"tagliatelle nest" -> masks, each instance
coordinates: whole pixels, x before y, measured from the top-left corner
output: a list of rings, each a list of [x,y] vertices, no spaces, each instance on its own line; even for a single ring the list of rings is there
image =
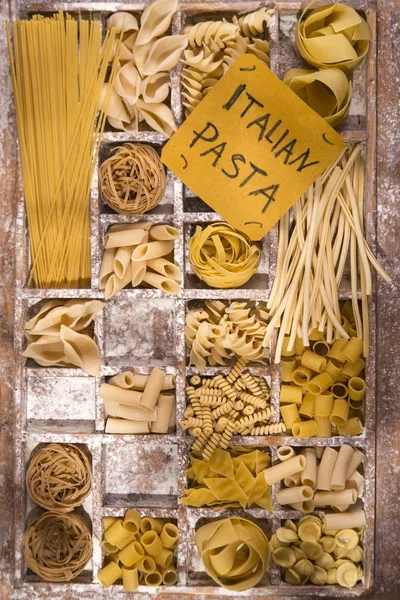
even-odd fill
[[[164,167],[157,153],[151,146],[144,144],[127,143],[115,148],[109,158],[101,164],[99,171],[99,177],[102,195],[105,202],[114,210],[120,214],[128,215],[137,214],[142,214],[157,206],[164,194],[166,185],[166,179]]]
[[[78,446],[67,444],[48,444],[39,450],[32,459],[27,470],[26,481],[29,494],[36,503],[47,510],[54,510],[60,513],[71,512],[76,507],[81,505],[91,490],[91,466],[89,458]]]
[[[24,550],[26,562],[31,570],[47,581],[56,582],[63,582],[72,580],[82,572],[91,557],[92,551],[92,541],[91,534],[82,516],[75,514],[65,515],[53,512],[47,512],[31,523],[24,536]]]
[[[213,288],[230,288],[239,287],[245,284],[257,270],[261,256],[260,244],[253,242],[244,234],[236,230],[226,222],[219,222],[210,225],[204,229],[200,226],[196,227],[195,233],[189,241],[189,256],[192,267],[197,276]]]

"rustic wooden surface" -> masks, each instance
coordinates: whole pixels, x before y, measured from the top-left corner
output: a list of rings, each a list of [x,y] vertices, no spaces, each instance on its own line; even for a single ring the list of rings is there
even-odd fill
[[[395,599],[400,597],[400,521],[398,515],[398,504],[400,500],[400,401],[398,397],[400,365],[399,343],[400,321],[399,299],[400,295],[400,218],[399,213],[400,181],[400,0],[378,0],[378,68],[377,191],[377,256],[384,267],[394,278],[390,285],[378,279],[376,292],[377,312],[377,413],[376,436],[377,465],[376,530],[376,588],[373,598]],[[13,344],[13,294],[15,277],[13,256],[16,209],[15,199],[16,181],[16,135],[13,114],[4,91],[9,74],[5,51],[4,21],[10,16],[7,0],[0,0],[0,208],[1,212],[0,243],[0,499],[0,599],[17,598],[13,593],[11,577],[12,569],[12,540],[13,472],[12,443],[13,419],[13,375],[14,367]],[[71,594],[58,594],[64,600],[72,600]]]

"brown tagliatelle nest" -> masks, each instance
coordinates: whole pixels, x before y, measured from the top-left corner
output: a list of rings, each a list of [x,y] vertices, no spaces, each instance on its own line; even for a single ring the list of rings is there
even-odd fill
[[[114,210],[120,214],[128,215],[145,213],[155,207],[163,197],[166,185],[166,179],[164,167],[156,151],[149,145],[134,143],[127,143],[114,149],[110,157],[101,164],[99,171],[99,177],[102,195],[105,202]]]
[[[91,557],[92,549],[92,542],[91,533],[82,516],[78,514],[61,514],[53,512],[46,512],[31,523],[24,536],[24,551],[26,561],[30,569],[45,580],[53,582],[63,582],[72,580],[80,574]]]
[[[46,509],[64,513],[70,512],[76,507],[82,504],[89,493],[91,488],[91,464],[89,459],[83,451],[77,446],[69,444],[49,444],[42,447],[33,457],[29,465],[26,476],[27,487],[30,495],[37,504]]]

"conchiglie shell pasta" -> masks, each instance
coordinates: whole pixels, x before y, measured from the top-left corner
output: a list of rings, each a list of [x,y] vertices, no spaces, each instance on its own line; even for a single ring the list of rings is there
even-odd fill
[[[164,37],[154,42],[151,47],[146,61],[143,68],[143,75],[148,76],[165,71],[169,71],[176,66],[183,51],[187,45],[188,37],[185,35],[177,35]]]
[[[156,73],[147,77],[142,81],[141,90],[142,96],[146,103],[162,103],[168,96],[171,83],[169,73]]]
[[[143,100],[139,99],[136,105],[140,113],[147,124],[155,130],[163,134],[169,138],[176,129],[176,125],[171,110],[164,104],[160,103],[146,104]]]
[[[136,18],[132,14],[123,11],[119,11],[110,16],[107,22],[107,29],[111,29],[111,27],[115,27],[116,33],[120,33],[122,31],[128,32],[129,31],[138,31],[138,23]]]
[[[167,30],[171,23],[172,17],[176,10],[178,4],[177,0],[160,0],[151,3],[144,11],[141,17],[141,25],[136,42],[138,46],[146,44],[156,37],[163,35]]]

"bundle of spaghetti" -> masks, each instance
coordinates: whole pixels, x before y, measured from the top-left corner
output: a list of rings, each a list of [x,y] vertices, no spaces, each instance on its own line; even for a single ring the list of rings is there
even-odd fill
[[[110,71],[110,80],[114,80],[118,59],[119,44],[115,38],[115,30],[111,29],[101,44],[101,21],[75,20],[61,11],[51,18],[34,15],[32,20],[17,20],[13,25],[14,52],[12,48],[10,31],[7,25],[7,35],[16,112],[26,208],[28,219],[32,267],[28,283],[40,288],[89,287],[91,273],[89,200],[91,183],[105,121],[105,112],[109,102],[110,90],[102,98],[102,89],[115,45],[117,49]]]
[[[180,269],[174,262],[173,256],[174,242],[179,236],[179,230],[169,225],[147,223],[119,224],[111,226],[105,237],[105,248],[100,271],[99,288],[105,291],[105,298],[109,299],[128,285],[135,287],[139,285],[157,288],[166,293],[175,295],[181,291],[181,284],[182,274]]]
[[[290,352],[294,347],[296,336],[301,338],[304,346],[310,346],[310,334],[313,330],[326,331],[326,341],[330,343],[337,338],[349,339],[350,335],[341,324],[338,290],[342,280],[347,259],[350,257],[351,290],[357,337],[364,340],[364,356],[368,356],[369,345],[368,324],[368,297],[372,292],[371,264],[386,281],[390,279],[379,265],[365,239],[363,230],[364,198],[364,161],[361,154],[362,144],[347,144],[344,150],[297,202],[293,209],[293,222],[290,228],[290,216],[287,212],[280,221],[277,272],[267,307],[270,320],[266,328],[263,344],[268,347],[274,329],[280,326],[274,362],[280,362],[285,336],[289,336],[287,348]],[[357,301],[359,288],[361,286],[361,313]]]
[[[241,362],[231,372],[227,384],[237,390],[244,390],[245,386],[238,378],[241,371],[248,362],[263,362],[269,355],[269,349],[263,346],[262,343],[266,330],[268,314],[262,304],[256,305],[251,302],[233,302],[227,305],[220,301],[206,299],[204,309],[194,309],[188,312],[185,323],[185,338],[186,344],[190,349],[190,364],[194,365],[202,372],[208,363],[212,366],[220,365],[224,366],[229,358],[235,356],[240,358]],[[216,386],[217,380],[212,385]],[[211,385],[207,383],[203,385]]]
[[[76,507],[82,504],[91,490],[91,462],[85,452],[78,446],[69,444],[46,444],[31,458],[26,476],[27,488],[32,499],[43,508],[50,510],[56,510],[61,513],[71,512]]]
[[[183,32],[189,37],[188,47],[184,52],[183,62],[185,66],[181,75],[183,90],[183,104],[187,117],[230,67],[240,55],[248,53],[255,55],[265,63],[269,65],[269,42],[267,41],[268,29],[272,22],[272,15],[274,10],[261,9],[241,17],[234,16],[231,23],[225,20],[227,19],[206,21],[187,26]]]
[[[23,540],[25,559],[30,569],[44,580],[54,582],[63,582],[70,581],[79,575],[84,569],[91,557],[92,551],[92,539],[90,531],[85,519],[77,512],[63,514],[48,511],[32,522],[25,533]]]

